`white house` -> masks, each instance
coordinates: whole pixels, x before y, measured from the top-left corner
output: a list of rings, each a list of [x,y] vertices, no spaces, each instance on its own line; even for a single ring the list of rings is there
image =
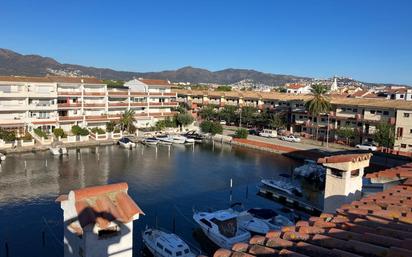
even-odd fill
[[[133,257],[133,220],[139,219],[140,214],[144,214],[131,197],[127,194],[128,186],[126,183],[118,183],[109,185],[99,186],[73,190],[67,195],[60,195],[56,201],[60,203],[63,210],[64,224],[64,257]]]
[[[287,93],[294,94],[307,94],[311,93],[310,88],[311,90],[311,86],[310,85],[300,84],[288,84],[287,87]]]

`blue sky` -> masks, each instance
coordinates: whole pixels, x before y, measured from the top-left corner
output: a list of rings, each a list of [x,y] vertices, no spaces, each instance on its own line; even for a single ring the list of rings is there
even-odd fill
[[[374,82],[412,83],[412,1],[390,0],[253,0],[246,1],[214,0],[174,0],[128,1],[82,0],[60,1],[34,0],[30,1],[2,0],[0,4],[0,46],[25,54],[33,53],[51,57],[61,62],[134,71],[155,71],[180,68],[187,65],[215,70],[227,68],[248,68],[266,72],[319,77],[338,75],[349,76],[360,80]]]

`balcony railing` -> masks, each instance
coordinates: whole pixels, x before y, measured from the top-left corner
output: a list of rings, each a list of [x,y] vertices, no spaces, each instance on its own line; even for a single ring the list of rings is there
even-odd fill
[[[130,92],[130,95],[133,96],[148,96],[148,93],[144,92]]]
[[[83,118],[83,116],[59,116],[59,121],[75,121],[82,120]]]
[[[104,121],[108,120],[108,116],[106,115],[88,115],[90,116],[85,116],[86,120],[89,121]]]
[[[134,106],[143,107],[148,106],[148,103],[146,102],[134,102],[130,103],[130,106]]]
[[[104,97],[106,95],[105,92],[96,92],[84,91],[84,95],[87,96],[91,96]]]
[[[57,94],[59,96],[81,96],[81,92],[77,91],[58,91]]]
[[[109,107],[127,107],[128,105],[128,103],[119,102],[117,103],[109,103]]]
[[[108,91],[108,95],[111,96],[122,96],[126,97],[128,96],[128,92],[126,91]]]
[[[158,92],[157,92],[149,92],[149,96],[158,97],[177,97],[177,94],[175,93]]]
[[[149,102],[149,106],[163,106],[168,107],[166,106],[171,106],[173,107],[178,105],[178,102]]]
[[[58,106],[58,108],[77,108],[81,107],[81,103],[59,103]]]
[[[84,103],[83,106],[86,107],[105,107],[105,104],[103,103]]]

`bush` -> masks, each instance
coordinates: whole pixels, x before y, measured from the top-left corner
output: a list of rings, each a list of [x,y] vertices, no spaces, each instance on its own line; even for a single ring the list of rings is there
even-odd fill
[[[15,131],[7,131],[3,129],[0,128],[0,139],[4,140],[5,141],[12,141],[16,140],[16,135]]]
[[[201,131],[205,133],[210,133],[213,135],[217,134],[221,134],[223,132],[223,128],[221,124],[217,122],[214,122],[206,120],[200,124]]]
[[[105,134],[106,133],[105,130],[97,127],[95,127],[90,130],[95,134]]]
[[[56,135],[54,136],[58,138],[59,137],[63,138],[67,137],[67,136],[64,131],[64,130],[60,128],[56,128],[53,130],[53,134]]]
[[[40,137],[42,137],[46,139],[48,139],[47,133],[45,132],[40,128],[37,128],[33,130],[36,135]]]
[[[109,121],[111,122],[106,123],[106,131],[108,132],[112,132],[114,131],[116,127],[116,123],[113,121]]]
[[[33,138],[31,134],[27,132],[26,131],[25,135],[20,138],[21,139],[25,141],[31,141]]]
[[[89,135],[89,131],[85,128],[83,128],[79,127],[81,126],[75,125],[71,128],[72,133],[77,136],[84,136]]]
[[[115,128],[113,131],[113,133],[120,133],[120,128]]]
[[[237,129],[234,135],[235,138],[238,138],[247,139],[248,135],[248,130],[243,128],[238,128],[240,129]]]

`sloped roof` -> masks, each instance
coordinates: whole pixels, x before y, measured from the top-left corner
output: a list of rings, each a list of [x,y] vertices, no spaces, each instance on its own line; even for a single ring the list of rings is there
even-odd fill
[[[308,256],[356,257],[362,256],[375,257],[405,257],[412,256],[412,180],[408,179],[403,184],[392,187],[382,192],[369,195],[351,203],[342,205],[335,214],[324,213],[317,217],[312,217],[307,221],[299,221],[293,226],[287,226],[277,231],[270,231],[264,236],[253,236],[248,243],[237,243],[230,249],[220,249],[214,253],[214,257],[240,257],[263,256],[277,256],[304,257]],[[408,164],[407,167],[412,168],[412,164]]]
[[[140,79],[138,80],[145,84],[151,86],[171,86],[169,82],[170,81],[165,80],[151,79]]]
[[[302,84],[290,84],[286,87],[289,89],[298,89],[306,87],[306,85]]]
[[[365,154],[349,154],[337,155],[321,158],[318,161],[318,163],[333,163],[352,162],[357,162],[365,160],[370,159],[372,155],[371,153],[367,153]]]
[[[127,223],[133,220],[136,214],[144,214],[142,210],[137,205],[127,193],[128,187],[127,183],[118,183],[109,185],[90,187],[71,191],[68,196],[62,195],[55,201],[73,201],[78,218],[75,223],[80,225],[81,229],[90,224],[96,224],[101,228],[105,228],[109,225],[111,221],[118,221],[123,223]]]

